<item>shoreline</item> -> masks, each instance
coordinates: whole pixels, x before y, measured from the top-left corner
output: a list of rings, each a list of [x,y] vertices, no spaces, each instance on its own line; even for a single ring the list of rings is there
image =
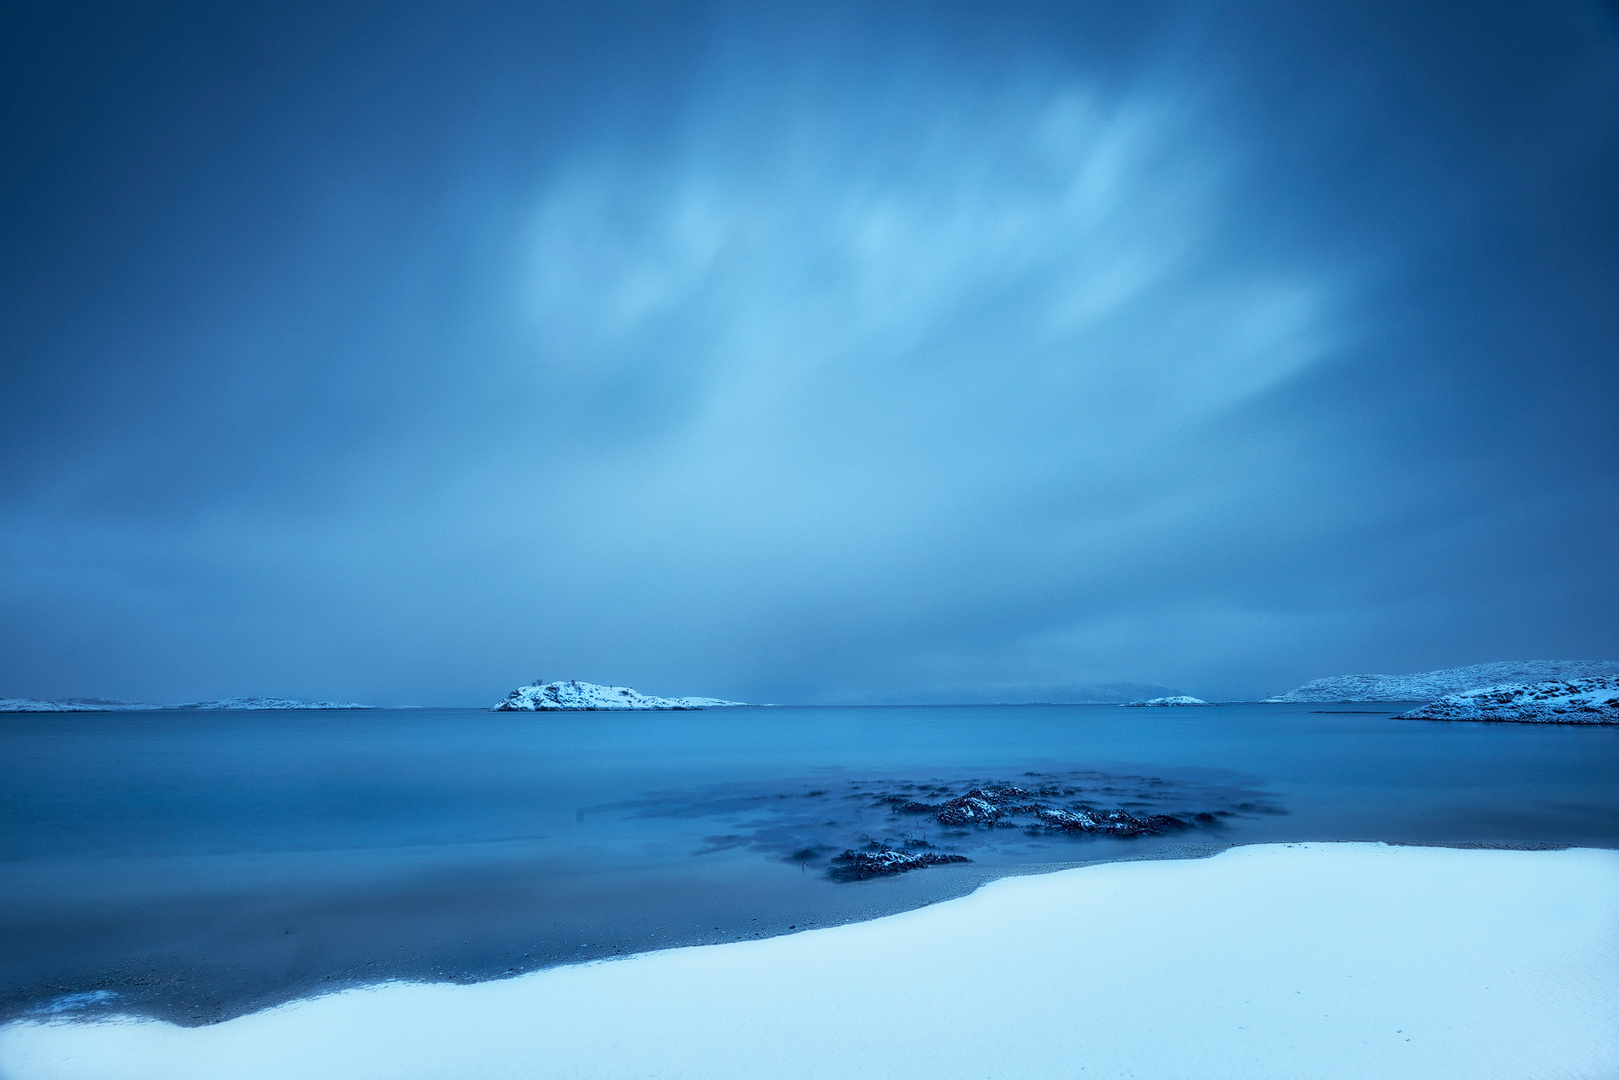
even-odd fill
[[[639,949],[604,945],[582,954],[568,947],[544,956],[492,954],[472,962],[446,966],[429,959],[372,957],[343,969],[318,968],[300,980],[233,996],[211,1005],[198,1004],[197,987],[241,982],[241,957],[212,958],[212,964],[178,962],[171,956],[129,961],[73,984],[48,985],[40,992],[15,995],[0,1016],[0,1026],[43,1018],[91,1022],[114,1017],[159,1021],[187,1028],[206,1027],[324,996],[392,984],[474,986],[576,966],[674,950],[780,938],[806,929],[823,930],[862,924],[962,899],[996,882],[1118,864],[1211,859],[1234,849],[1261,845],[1219,840],[1184,841],[1094,858],[1020,863],[971,863],[932,867],[897,875],[835,885],[836,895],[855,901],[842,911],[814,910],[813,915],[780,915],[762,926],[759,919],[730,919],[712,932],[675,932]],[[1496,851],[1616,850],[1597,845],[1525,841],[1338,839],[1276,841],[1271,843],[1372,843],[1386,846]]]
[[[1619,1063],[1619,851],[1590,848],[1539,849],[1350,843],[1241,845],[1207,855],[1126,859],[1048,873],[1005,875],[966,896],[881,918],[753,941],[662,950],[467,985],[396,982],[309,998],[208,1027],[186,1028],[150,1020],[23,1022],[0,1027],[0,1070],[11,1080],[144,1080],[149,1077],[520,1077],[544,1061],[546,1075],[645,1076],[654,1062],[668,1075],[820,1077],[865,1071],[888,1076],[1029,1075],[1038,1069],[1134,1076],[1612,1076]]]
[[[1182,839],[1094,858],[1011,863],[970,863],[931,867],[891,876],[837,884],[832,894],[849,902],[841,909],[815,908],[805,915],[775,913],[765,919],[730,916],[712,931],[657,932],[640,948],[604,944],[582,952],[563,946],[546,955],[492,953],[468,962],[445,965],[425,954],[420,957],[381,957],[375,947],[352,965],[315,967],[305,977],[203,1003],[198,988],[241,986],[244,956],[210,957],[189,962],[161,950],[145,961],[134,959],[71,983],[44,984],[37,991],[14,994],[0,1013],[0,1026],[44,1018],[89,1021],[118,1017],[160,1021],[183,1027],[206,1027],[326,995],[390,984],[474,986],[568,967],[678,949],[774,939],[810,928],[819,930],[857,925],[958,900],[1000,881],[1117,864],[1208,859],[1247,845],[1239,841]],[[1366,843],[1465,850],[1555,851],[1596,845],[1522,841],[1336,839],[1276,841],[1280,843]]]
[[[396,714],[379,739],[375,713],[235,717],[229,725],[183,717],[136,729],[104,719],[8,725],[5,748],[26,767],[15,778],[20,811],[40,827],[10,834],[0,900],[0,1023],[59,1005],[75,1015],[127,1013],[203,1026],[335,989],[399,980],[469,984],[596,959],[858,922],[959,897],[990,880],[1126,860],[1205,856],[1233,844],[1369,840],[1519,847],[1526,841],[1619,848],[1615,731],[1518,725],[1400,725],[1378,716],[1308,716],[1304,705],[1209,712],[1084,708],[1006,710],[781,711],[778,724],[758,729],[723,710],[605,723],[601,717],[488,724],[464,712]],[[1082,799],[1143,814],[1237,810],[1185,833],[1121,838],[979,828],[941,835],[931,818],[895,813],[888,795],[1049,774],[1086,791]],[[977,860],[854,883],[825,881],[826,856],[867,840],[908,845],[911,834]],[[250,752],[270,738],[280,750],[270,759]]]

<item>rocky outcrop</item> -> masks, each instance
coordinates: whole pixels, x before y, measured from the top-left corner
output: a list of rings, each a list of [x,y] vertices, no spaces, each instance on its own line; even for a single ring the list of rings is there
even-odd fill
[[[1324,702],[1429,701],[1442,696],[1508,685],[1521,685],[1619,675],[1619,661],[1566,661],[1512,661],[1465,666],[1406,675],[1369,674],[1338,676],[1311,681],[1288,693],[1264,699],[1269,702]]]
[[[865,850],[847,850],[832,859],[833,865],[829,872],[835,880],[860,880],[876,876],[891,875],[940,864],[969,862],[965,856],[927,851],[913,851],[893,848],[874,843]]]
[[[1581,724],[1619,724],[1619,675],[1567,681],[1548,681],[1525,685],[1501,685],[1445,696],[1401,716],[1411,719]]]
[[[939,824],[954,827],[977,826],[1008,826],[1076,833],[1091,833],[1118,836],[1158,835],[1166,831],[1190,827],[1190,822],[1170,815],[1137,816],[1121,809],[1102,810],[1076,805],[1065,808],[1040,802],[1035,793],[1016,786],[974,788],[962,796],[937,804],[895,798],[888,801],[901,813],[932,814]]]

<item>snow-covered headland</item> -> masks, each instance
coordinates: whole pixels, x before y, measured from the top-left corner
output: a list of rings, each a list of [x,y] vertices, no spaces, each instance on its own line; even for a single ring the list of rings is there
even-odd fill
[[[1178,695],[1150,699],[1148,700],[1124,703],[1122,707],[1187,707],[1210,706],[1214,703],[1188,695]]]
[[[305,1000],[217,1024],[191,1027],[128,1017],[93,1022],[27,1021],[0,1028],[0,1074],[11,1080],[396,1080],[401,1077],[687,1077],[804,1080],[853,1075],[942,1080],[971,1077],[1118,1076],[1165,1080],[1225,1077],[1516,1080],[1532,1076],[1619,1076],[1619,852],[1466,850],[1359,843],[1245,846],[1205,859],[1113,863],[992,882],[968,896],[875,920],[759,940],[667,950],[468,985],[393,983]]]
[[[497,711],[578,711],[601,710],[688,710],[718,707],[739,706],[745,703],[706,697],[660,697],[645,695],[626,687],[608,686],[576,681],[560,681],[542,683],[537,682],[516,688],[493,708]]]
[[[1552,681],[1565,681],[1619,674],[1619,661],[1510,661],[1465,666],[1406,675],[1365,674],[1338,676],[1313,680],[1288,693],[1266,698],[1266,702],[1327,702],[1428,701],[1445,695],[1510,684],[1521,685]]]
[[[371,709],[375,706],[346,702],[322,701],[306,701],[273,697],[256,696],[194,702],[172,705],[155,705],[107,699],[81,698],[52,701],[29,699],[0,699],[0,712],[98,712],[239,710],[342,710]]]
[[[1404,714],[1399,718],[1423,719],[1585,724],[1619,724],[1619,676],[1602,676],[1592,678],[1529,684],[1493,686],[1445,696]]]

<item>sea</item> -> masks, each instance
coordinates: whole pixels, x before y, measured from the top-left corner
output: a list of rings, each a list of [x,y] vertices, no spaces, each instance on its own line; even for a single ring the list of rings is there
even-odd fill
[[[0,714],[0,1020],[119,1012],[203,1025],[302,997],[391,980],[477,981],[657,949],[757,938],[875,917],[964,895],[991,878],[1123,859],[1204,857],[1234,845],[1335,839],[1444,846],[1619,846],[1619,727],[1438,722],[1398,719],[1401,703],[1241,704],[1186,709],[1059,705],[711,709],[706,711],[506,713],[477,709]],[[924,808],[988,785],[1020,787],[1049,806],[1172,817],[1186,824],[1127,838],[1000,825],[946,826]],[[841,854],[890,847],[967,859],[866,879],[847,873]]]

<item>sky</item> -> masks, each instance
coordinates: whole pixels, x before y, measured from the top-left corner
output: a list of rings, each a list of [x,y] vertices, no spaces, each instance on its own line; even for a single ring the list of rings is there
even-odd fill
[[[0,697],[104,696],[161,703],[249,693],[422,705],[487,705],[523,681],[573,678],[661,692],[802,704],[1094,700],[1154,689],[1240,700],[1345,672],[1408,672],[1496,660],[1619,658],[1619,9],[1599,3],[1226,3],[405,3],[8,5],[0,40]]]

